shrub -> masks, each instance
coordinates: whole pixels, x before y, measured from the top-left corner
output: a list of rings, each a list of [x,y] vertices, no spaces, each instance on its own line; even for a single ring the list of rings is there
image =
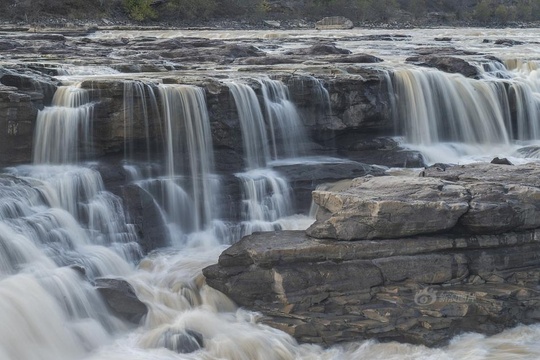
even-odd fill
[[[474,12],[474,19],[481,22],[488,22],[490,19],[492,15],[491,10],[492,12],[492,5],[490,0],[481,0],[476,6]]]
[[[513,13],[513,9],[505,6],[501,4],[495,9],[494,15],[497,21],[503,23],[505,23],[513,19],[514,15]]]
[[[152,5],[153,0],[123,0],[123,5],[130,18],[137,21],[142,21],[150,19],[155,19],[157,16],[157,14],[151,5]]]

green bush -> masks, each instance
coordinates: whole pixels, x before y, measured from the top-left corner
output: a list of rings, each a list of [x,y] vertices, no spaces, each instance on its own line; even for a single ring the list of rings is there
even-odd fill
[[[123,0],[123,5],[130,18],[137,21],[142,21],[157,18],[157,14],[155,10],[151,7],[153,0]]]
[[[501,4],[495,9],[494,15],[496,20],[501,23],[506,23],[509,21],[513,20],[514,16],[514,9],[509,7],[507,7]]]
[[[425,15],[427,11],[427,4],[426,0],[410,0],[406,2],[406,10],[410,12],[415,18],[419,18]]]
[[[488,22],[490,19],[492,15],[492,4],[490,0],[481,0],[476,6],[474,12],[474,19],[481,22]]]

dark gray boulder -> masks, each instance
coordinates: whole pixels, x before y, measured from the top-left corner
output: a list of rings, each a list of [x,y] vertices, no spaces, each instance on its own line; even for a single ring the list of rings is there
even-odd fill
[[[339,180],[348,179],[368,175],[377,176],[381,176],[385,174],[385,168],[351,161],[335,159],[336,162],[300,163],[276,166],[273,168],[285,177],[290,185],[294,190],[295,209],[300,212],[307,213],[311,202],[312,192],[319,186],[326,183],[332,183]]]
[[[347,54],[351,54],[351,51],[349,50],[336,47],[336,45],[331,43],[323,43],[319,44],[315,44],[308,48],[304,48],[287,51],[285,55],[328,55]]]
[[[146,316],[148,309],[146,305],[139,300],[132,286],[126,280],[113,278],[99,278],[95,280],[95,286],[98,291],[105,301],[105,302],[114,314],[130,322],[137,324]]]
[[[191,353],[201,349],[204,345],[203,338],[202,334],[193,330],[187,329],[181,331],[177,331],[170,329],[162,334],[160,341],[160,345],[170,350],[174,351],[178,353]]]
[[[326,17],[316,22],[316,28],[320,30],[343,29],[352,29],[354,26],[353,22],[349,19],[345,17],[341,16],[329,16],[331,17]]]
[[[479,70],[474,66],[470,64],[466,61],[462,59],[455,57],[451,56],[431,55],[426,55],[422,56],[410,57],[405,60],[420,66],[432,67],[448,73],[458,73],[463,75],[466,77],[470,77],[474,78],[479,76]]]
[[[168,246],[170,242],[168,229],[161,212],[153,197],[143,189],[134,184],[130,184],[123,187],[123,197],[126,210],[129,216],[131,222],[135,225],[139,238],[139,243],[142,249],[145,254],[155,249]]]

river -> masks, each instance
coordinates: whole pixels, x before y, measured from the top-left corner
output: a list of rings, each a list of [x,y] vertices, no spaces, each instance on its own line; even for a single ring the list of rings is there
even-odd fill
[[[81,61],[44,60],[37,57],[30,59],[65,69],[56,78],[64,84],[57,91],[52,104],[39,112],[35,131],[33,163],[6,168],[0,182],[0,360],[102,360],[229,359],[233,360],[338,359],[540,359],[540,325],[520,326],[497,335],[461,334],[444,347],[433,349],[415,345],[366,341],[324,348],[317,345],[299,344],[287,334],[259,323],[259,314],[238,308],[222,294],[205,285],[201,269],[216,262],[220,253],[232,242],[249,233],[277,229],[305,229],[313,220],[309,216],[295,214],[287,179],[271,168],[277,162],[337,162],[343,160],[315,158],[302,145],[305,136],[300,117],[282,82],[261,77],[255,78],[262,95],[258,97],[246,82],[232,78],[224,82],[233,96],[242,127],[245,168],[235,174],[244,188],[243,219],[234,225],[222,219],[217,202],[221,184],[215,169],[209,118],[203,92],[196,86],[163,84],[153,86],[131,81],[142,76],[124,74],[103,65],[81,65]],[[540,57],[540,29],[470,29],[345,30],[341,31],[292,30],[244,31],[205,30],[159,31],[99,31],[87,37],[100,40],[186,37],[243,42],[265,49],[269,55],[278,55],[323,39],[354,52],[370,53],[386,60],[375,67],[393,74],[394,88],[402,105],[393,110],[402,114],[402,146],[424,153],[427,163],[489,160],[494,156],[505,156],[515,163],[536,161],[534,157],[540,137],[540,82],[536,68]],[[124,144],[124,167],[134,185],[150,194],[167,226],[170,245],[142,257],[137,234],[117,195],[107,190],[95,165],[100,158],[87,160],[91,151],[92,116],[96,104],[90,101],[80,81],[102,77],[129,79],[124,88],[125,114],[144,111],[148,123],[158,111],[165,127],[160,171],[150,169],[156,155],[149,144]],[[481,81],[415,67],[403,61],[418,47],[435,45],[456,47],[473,53],[459,56],[475,63],[480,57],[472,52],[497,56],[505,65],[482,68]],[[117,277],[127,280],[150,311],[137,327],[112,316],[92,284],[99,277]],[[507,109],[497,95],[498,73],[524,91],[520,127],[509,130]],[[202,335],[204,348],[183,355],[168,349],[175,335],[190,330]],[[131,158],[132,147],[147,148],[145,162]],[[209,69],[214,73],[234,74],[238,69],[234,65]],[[454,108],[464,109],[452,115],[453,130],[443,125]],[[512,46],[494,44],[495,39],[521,40]],[[4,54],[3,65],[19,61],[15,55]],[[387,33],[390,40],[366,38]],[[140,98],[167,100],[162,104],[150,100],[140,104]],[[109,56],[114,61],[124,56],[113,51]],[[128,115],[123,132],[132,131]],[[274,124],[269,131],[264,121]],[[179,166],[178,158],[188,159]]]

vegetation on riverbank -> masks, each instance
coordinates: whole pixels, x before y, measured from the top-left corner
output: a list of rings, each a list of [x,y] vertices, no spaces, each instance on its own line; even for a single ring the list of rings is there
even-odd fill
[[[47,18],[60,18],[74,20],[104,19],[109,21],[162,22],[173,24],[188,22],[219,20],[241,20],[246,21],[302,19],[313,21],[325,16],[338,15],[346,16],[356,24],[369,23],[385,23],[407,25],[487,25],[498,26],[536,21],[540,21],[540,0],[347,0],[16,0],[0,3],[0,17],[7,21],[37,22]]]

